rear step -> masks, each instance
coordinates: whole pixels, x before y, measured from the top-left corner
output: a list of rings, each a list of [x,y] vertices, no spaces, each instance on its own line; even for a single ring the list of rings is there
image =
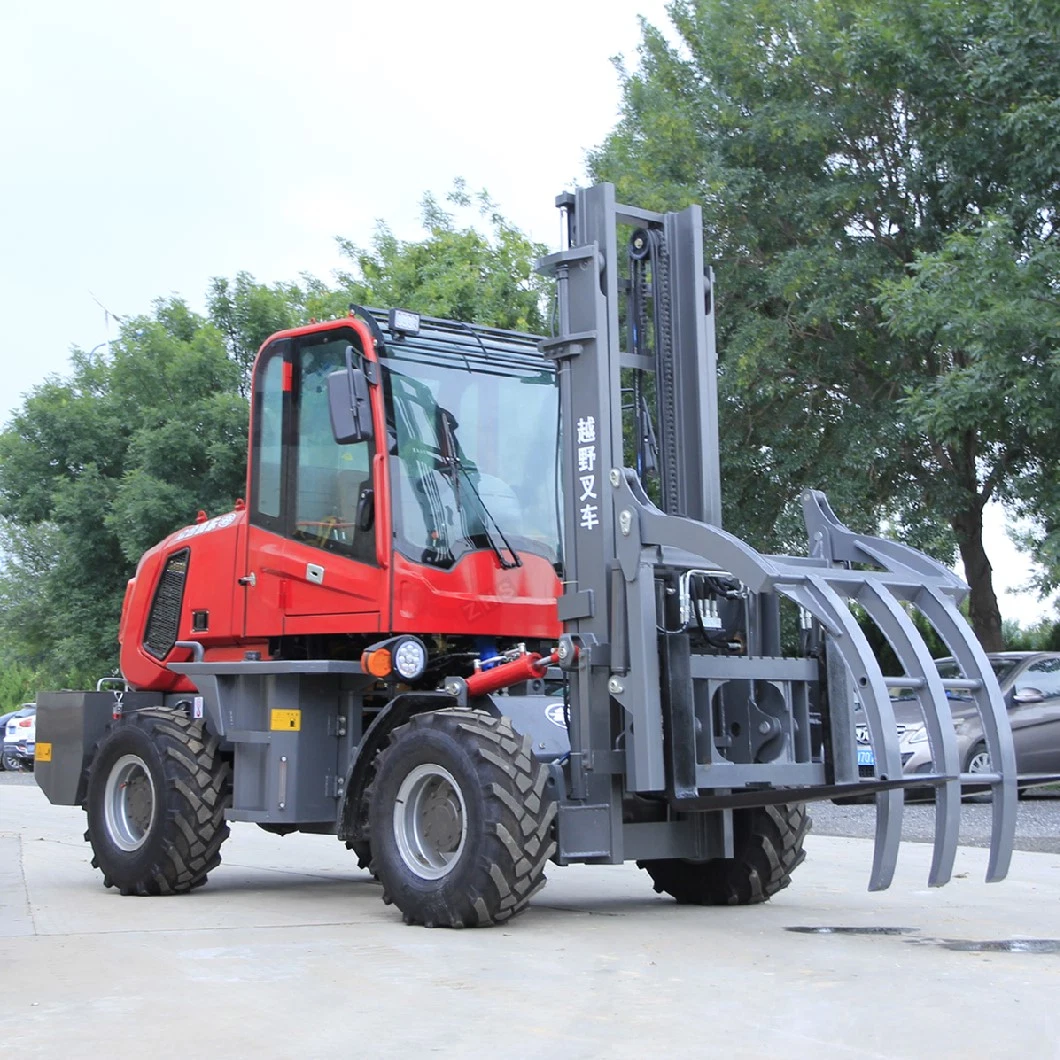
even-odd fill
[[[828,797],[832,794],[876,793],[877,820],[870,890],[886,889],[892,881],[901,837],[905,787],[937,787],[933,858],[928,883],[939,887],[950,880],[959,837],[961,776],[955,732],[945,688],[967,691],[979,712],[990,758],[997,772],[976,776],[976,784],[988,784],[993,794],[993,816],[987,882],[1006,876],[1013,847],[1017,801],[1016,770],[1011,731],[998,684],[984,652],[956,606],[968,590],[946,567],[902,544],[852,532],[840,523],[822,493],[807,490],[802,499],[812,553],[809,557],[763,555],[718,527],[661,512],[647,497],[635,473],[628,471],[616,485],[616,505],[623,527],[617,554],[627,582],[636,582],[643,549],[659,545],[688,552],[729,573],[753,593],[780,593],[818,620],[825,633],[829,694],[833,702],[834,784],[824,786],[792,782],[777,791],[788,801]],[[895,718],[887,688],[899,685],[913,690],[921,708],[937,775],[904,777]],[[862,705],[875,754],[877,779],[867,783],[858,783],[849,703],[843,693],[852,686]],[[961,680],[943,681],[906,607],[918,609],[936,630],[965,675]],[[860,605],[888,639],[906,676],[886,678],[850,606]],[[750,800],[773,801],[773,792],[747,791],[742,795],[708,794],[700,780],[698,794],[677,795],[682,806],[733,805]],[[718,788],[724,787],[725,770],[717,770]],[[700,660],[695,670],[712,664]]]

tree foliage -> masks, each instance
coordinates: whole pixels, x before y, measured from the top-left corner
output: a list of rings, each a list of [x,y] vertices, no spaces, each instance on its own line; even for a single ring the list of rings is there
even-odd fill
[[[1027,331],[1002,323],[987,299],[967,305],[960,328],[943,326],[944,301],[976,285],[975,270],[986,255],[1024,293],[1037,283],[1037,298],[1056,298],[1045,269],[1027,265],[1053,236],[1057,187],[1057,24],[1047,5],[1033,0],[753,0],[677,0],[671,5],[672,37],[645,23],[638,70],[622,70],[624,101],[621,121],[589,160],[593,177],[616,182],[621,200],[669,210],[695,200],[704,203],[706,244],[718,274],[723,450],[727,523],[767,547],[793,543],[793,499],[805,485],[823,486],[851,525],[873,526],[886,516],[892,532],[947,559],[958,546],[972,587],[971,620],[984,644],[1000,647],[1000,620],[982,540],[982,510],[991,496],[1013,496],[1013,481],[1046,456],[1030,422],[1049,399],[1034,366],[1055,356],[1055,341],[1026,350]],[[989,333],[1000,343],[988,349],[977,339]],[[1005,418],[981,420],[1002,407]]]
[[[270,335],[304,322],[307,298],[298,285],[282,283],[271,287],[257,283],[249,273],[240,271],[232,282],[223,277],[213,278],[208,291],[207,303],[210,319],[222,334],[228,355],[239,369],[239,391],[245,397],[249,396],[251,368],[259,348]]]
[[[243,487],[244,459],[237,443],[245,431],[246,407],[238,392],[238,365],[227,356],[219,331],[176,298],[157,302],[152,316],[129,319],[109,352],[73,353],[70,377],[50,379],[32,392],[0,438],[0,510],[5,520],[4,550],[8,560],[2,584],[4,643],[18,658],[54,681],[73,676],[83,681],[116,665],[115,635],[124,585],[144,548],[192,518],[199,506],[227,509]]]
[[[32,702],[40,683],[39,675],[24,664],[17,662],[7,662],[0,666],[0,714],[15,710],[24,703]]]
[[[533,264],[546,251],[504,218],[485,191],[472,198],[460,180],[446,198],[451,205],[466,210],[474,205],[481,219],[488,221],[489,231],[483,234],[476,226],[457,227],[454,214],[442,208],[430,193],[422,199],[422,218],[428,237],[416,243],[399,240],[385,223],[379,222],[369,249],[361,248],[345,239],[339,245],[354,266],[354,271],[338,275],[344,295],[357,304],[410,307],[426,315],[538,334],[544,330],[543,308],[547,283],[534,272]]]

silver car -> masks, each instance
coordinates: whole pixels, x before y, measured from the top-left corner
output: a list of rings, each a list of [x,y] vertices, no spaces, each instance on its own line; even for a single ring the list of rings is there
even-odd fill
[[[1035,774],[1060,774],[1060,652],[1001,652],[988,655],[1006,704],[1013,735],[1017,767],[1020,778]],[[897,687],[891,693],[898,730],[904,773],[923,774],[937,772],[932,761],[926,728],[913,690]],[[968,693],[949,689],[947,694],[953,716],[962,771],[970,774],[992,772],[978,711]],[[857,725],[859,774],[870,776],[874,774],[874,759],[865,725]],[[951,658],[936,659],[937,668],[944,679],[962,677],[958,664]]]

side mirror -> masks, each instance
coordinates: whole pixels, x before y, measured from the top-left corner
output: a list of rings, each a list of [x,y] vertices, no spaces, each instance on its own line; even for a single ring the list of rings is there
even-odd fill
[[[368,382],[363,370],[351,366],[331,373],[328,378],[329,411],[333,435],[337,444],[346,444],[368,440],[373,436],[371,409]]]
[[[1044,694],[1038,689],[1031,687],[1024,687],[1014,692],[1012,699],[1015,704],[1031,704],[1043,702],[1045,698]]]

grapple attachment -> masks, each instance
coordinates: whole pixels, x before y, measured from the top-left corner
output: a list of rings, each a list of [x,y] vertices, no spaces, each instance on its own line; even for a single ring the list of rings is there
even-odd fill
[[[956,606],[967,589],[951,571],[917,551],[892,541],[852,532],[839,522],[822,493],[808,490],[802,501],[813,553],[807,557],[763,555],[718,528],[661,513],[644,494],[634,473],[628,471],[615,503],[627,532],[619,546],[619,561],[631,588],[645,576],[666,583],[668,574],[679,567],[713,571],[716,581],[733,581],[742,586],[750,619],[749,654],[737,656],[699,654],[691,647],[683,664],[672,665],[679,651],[673,643],[663,645],[663,727],[671,753],[667,767],[676,805],[702,808],[780,801],[775,791],[767,798],[760,785],[777,786],[785,802],[869,793],[876,795],[877,825],[870,889],[886,889],[893,877],[901,835],[905,788],[936,788],[936,828],[929,884],[936,887],[949,881],[958,842],[961,784],[989,785],[993,795],[993,823],[987,881],[1004,878],[1011,858],[1017,797],[1012,736],[997,681],[984,652]],[[768,615],[779,597],[789,598],[818,629],[823,675],[808,675],[803,660],[781,658]],[[922,712],[936,773],[905,776],[890,688],[913,690]],[[962,776],[948,692],[958,690],[976,703],[995,773]],[[743,743],[743,755],[709,748],[682,781],[678,746],[696,746],[695,728],[708,721],[715,734],[758,727],[765,737],[775,728],[787,738],[771,750],[766,739]],[[943,680],[911,615],[916,610],[929,621],[961,667],[962,679]],[[824,706],[826,756],[816,763],[800,744],[799,730],[810,722],[801,709],[808,686],[810,699]],[[851,606],[858,605],[885,635],[903,671],[886,677]],[[863,712],[876,762],[871,780],[859,776],[855,735],[856,711]],[[674,628],[662,640],[685,635]]]
[[[942,885],[951,875],[958,839],[962,777],[948,693],[959,692],[978,707],[994,772],[973,777],[993,792],[993,823],[988,880],[1004,877],[1011,857],[1017,791],[1012,737],[998,685],[987,659],[957,608],[967,589],[949,570],[911,547],[850,531],[839,522],[820,492],[803,496],[810,552],[804,557],[764,555],[722,529],[712,275],[704,260],[702,212],[696,206],[665,215],[617,203],[610,184],[559,197],[570,246],[539,263],[558,283],[558,333],[541,347],[557,364],[561,412],[565,588],[558,611],[580,663],[570,682],[570,751],[559,814],[560,857],[567,859],[679,858],[709,860],[719,848],[732,857],[732,816],[708,812],[862,794],[875,796],[878,822],[870,888],[886,888],[894,875],[906,788],[936,788],[936,830],[929,884]],[[906,776],[890,691],[899,685],[919,702],[936,772]],[[917,611],[932,625],[962,670],[960,679],[943,680],[913,619]],[[899,672],[885,677],[855,610],[874,622],[897,656]],[[870,735],[874,764],[859,772],[856,730],[862,723]],[[788,611],[802,621],[800,644],[794,649]],[[668,802],[666,821],[651,820],[661,798]],[[812,739],[819,716],[824,749]]]

